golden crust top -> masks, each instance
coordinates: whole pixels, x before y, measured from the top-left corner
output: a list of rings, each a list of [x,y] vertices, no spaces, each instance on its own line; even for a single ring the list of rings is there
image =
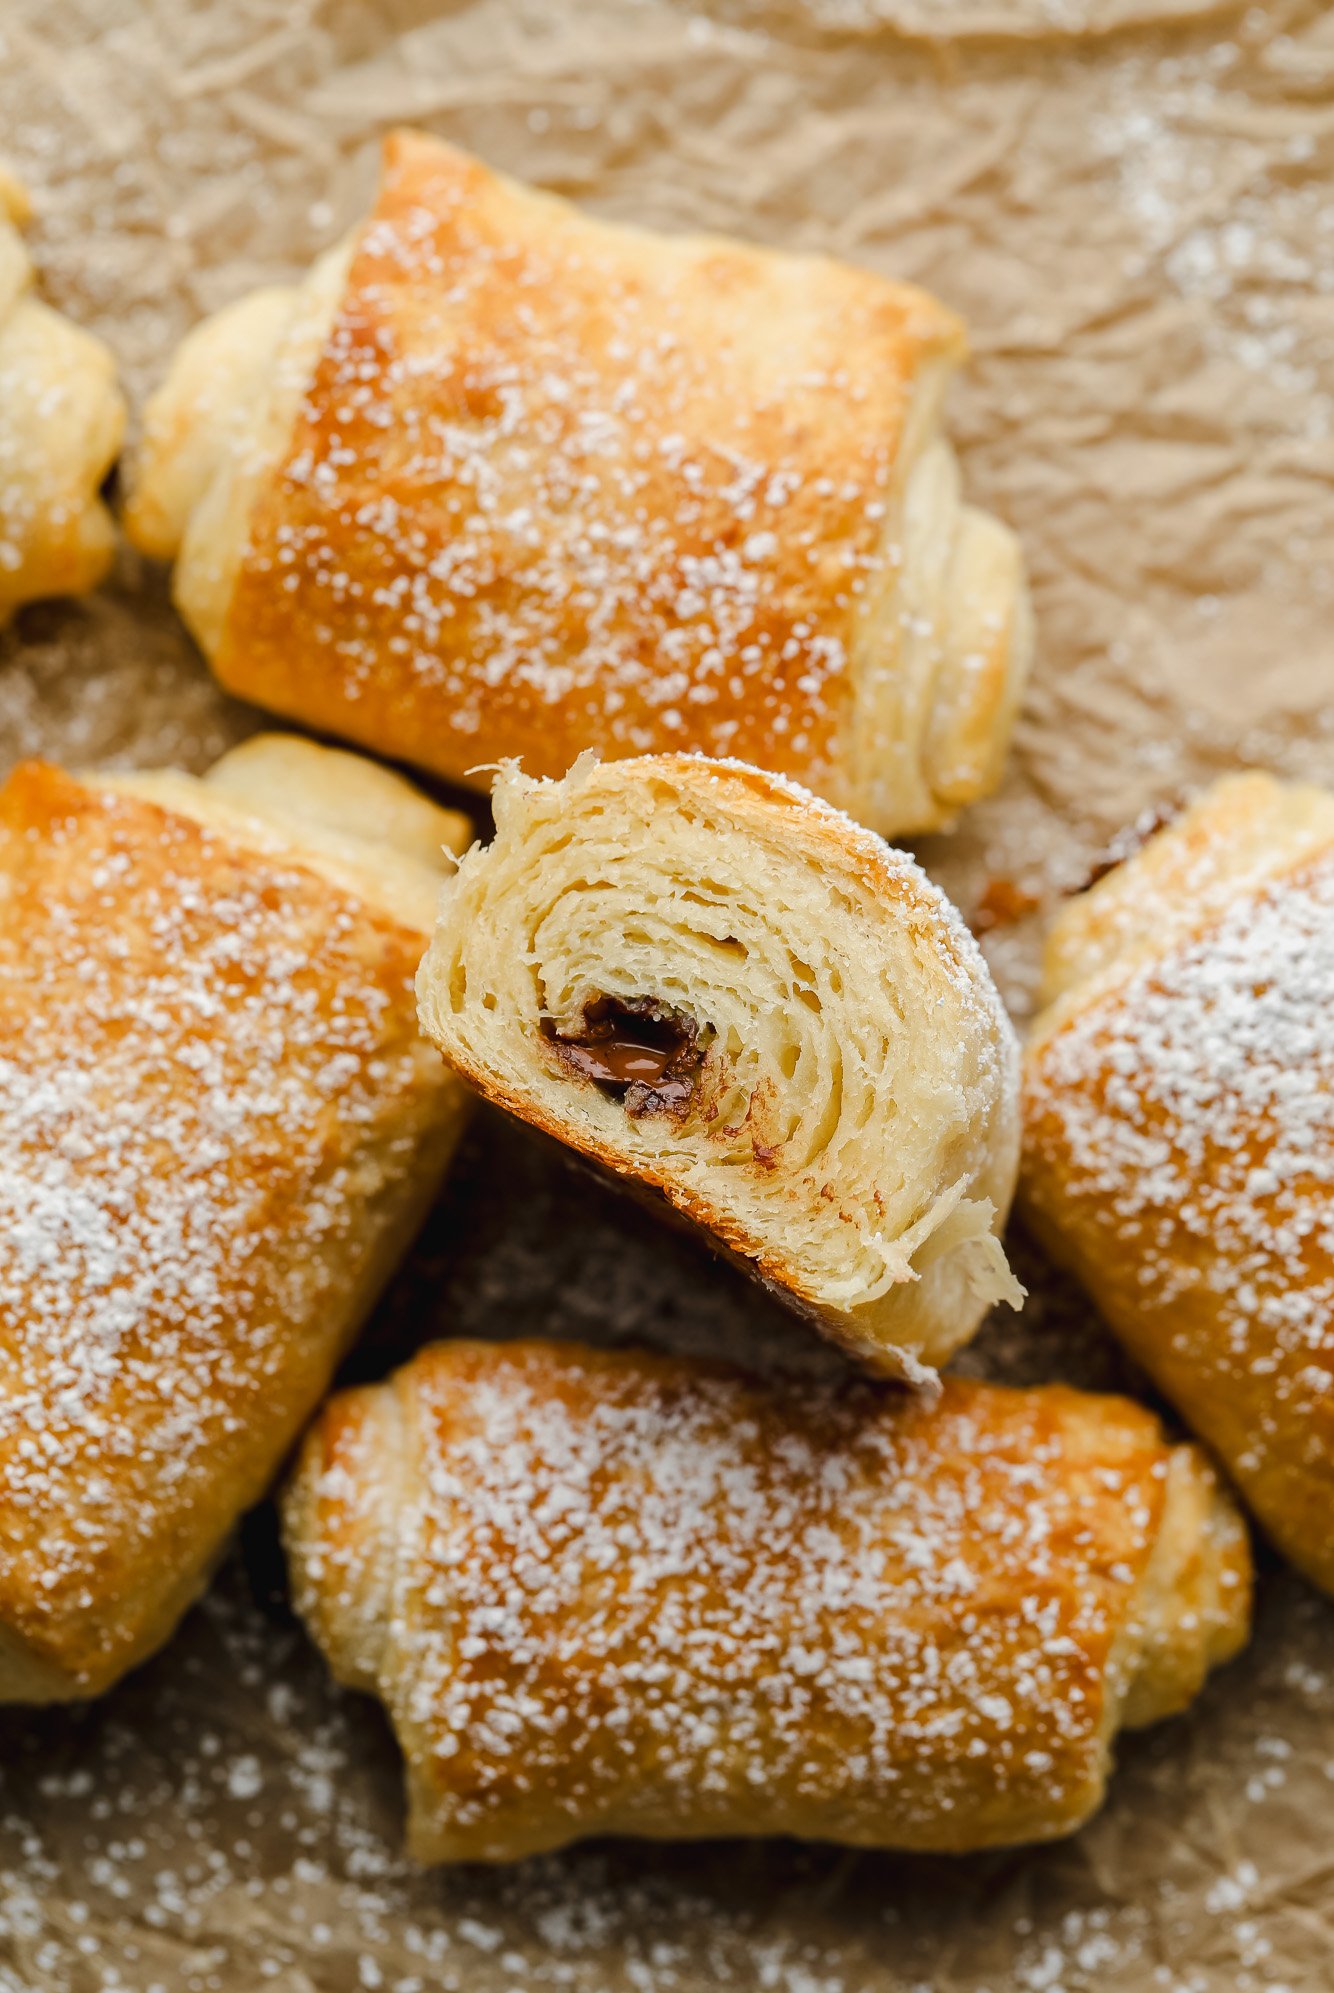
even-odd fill
[[[403,1196],[401,1180],[415,1157],[425,1173],[449,1086],[415,1028],[412,983],[421,934],[341,889],[298,856],[263,849],[173,809],[32,763],[18,768],[0,793],[0,1623],[38,1671],[89,1693],[157,1644],[194,1591],[233,1517],[253,1499],[327,1379]]]
[[[1053,955],[1063,991],[1037,1025],[1026,1063],[1023,1199],[1056,1254],[1080,1273],[1123,1339],[1224,1461],[1279,1544],[1316,1581],[1334,1589],[1334,1549],[1328,1524],[1334,1497],[1334,1240],[1328,1223],[1334,1188],[1334,798],[1251,775],[1222,783],[1071,912]]]
[[[379,206],[359,241],[339,308],[281,468],[262,492],[215,663],[225,680],[315,724],[350,726],[371,746],[414,754],[455,777],[521,746],[534,772],[558,774],[589,744],[626,754],[693,744],[792,771],[844,801],[853,695],[849,662],[863,623],[895,578],[890,533],[901,481],[935,417],[942,377],[964,352],[960,323],[926,294],[822,258],[783,256],[712,238],[669,238],[600,223],[422,135],[401,132],[388,142]]]
[[[455,1344],[428,1348],[389,1384],[335,1398],[308,1439],[286,1513],[298,1598],[342,1677],[385,1694],[409,1762],[412,1846],[422,1858],[509,1858],[595,1831],[683,1834],[790,1831],[846,1841],[949,1850],[1040,1837],[1072,1828],[1099,1800],[1123,1691],[1138,1665],[1136,1605],[1161,1526],[1174,1454],[1152,1415],[1131,1403],[1054,1388],[1022,1393],[949,1378],[937,1403],[869,1386],[772,1385],[673,1359],[538,1343]],[[1210,1628],[1210,1659],[1236,1645],[1246,1618],[1245,1541],[1234,1533],[1224,1554],[1232,1574],[1226,1633]]]

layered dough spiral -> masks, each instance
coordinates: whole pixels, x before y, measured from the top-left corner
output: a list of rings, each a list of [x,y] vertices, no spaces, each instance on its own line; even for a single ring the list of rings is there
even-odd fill
[[[234,750],[202,780],[174,772],[75,778],[39,762],[20,765],[0,791],[0,1702],[65,1700],[98,1693],[162,1643],[204,1583],[234,1521],[264,1492],[424,1210],[462,1127],[466,1098],[416,1032],[413,980],[443,868],[440,844],[458,845],[467,827],[383,769],[305,742],[267,737]]]
[[[225,684],[259,703],[462,781],[505,755],[557,776],[588,746],[608,757],[682,748],[738,757],[796,777],[883,833],[936,827],[996,782],[1033,641],[1022,560],[1012,534],[962,500],[958,467],[940,429],[944,388],[966,345],[961,324],[929,295],[823,258],[783,255],[712,237],[664,237],[595,220],[419,133],[387,140],[380,197],[371,219],[317,264],[304,284],[252,294],[193,332],[151,404],[129,487],[127,531],[146,552],[176,559],[176,600]]]
[[[1115,1730],[1177,1712],[1247,1634],[1250,1570],[1244,1525],[1200,1451],[1167,1443],[1155,1417],[1129,1401],[1052,1387],[1024,1392],[948,1378],[937,1403],[868,1385],[773,1384],[668,1358],[532,1342],[498,1346],[463,1342],[428,1347],[389,1382],[335,1397],[307,1437],[283,1510],[295,1601],[340,1681],[384,1698],[407,1760],[410,1848],[421,1860],[508,1860],[601,1832],[670,1837],[787,1833],[870,1846],[956,1851],[1052,1837],[1076,1828],[1102,1800]]]
[[[40,597],[79,593],[95,586],[110,566],[114,545],[114,525],[97,492],[120,447],[126,409],[115,383],[114,361],[106,346],[42,302],[33,292],[33,270],[19,232],[30,211],[21,186],[0,167],[0,625],[22,604]]]
[[[996,1233],[1010,1201],[1017,1160],[1017,1050],[999,998],[970,935],[914,862],[803,792],[753,770],[687,756],[601,764],[583,761],[560,783],[503,770],[494,788],[495,842],[467,854],[447,888],[418,983],[423,1026],[452,1066],[485,1095],[647,1192],[658,1193],[867,1364],[890,1374],[920,1374],[968,1336],[991,1301],[1019,1295]]]
[[[1334,1112],[1334,794],[1252,773],[1226,778],[1062,914],[1048,943],[1046,1009],[1036,1023],[1026,1059],[1024,1197],[1027,1215],[1056,1258],[1079,1274],[1123,1342],[1221,1459],[1275,1542],[1311,1580],[1334,1593]]]

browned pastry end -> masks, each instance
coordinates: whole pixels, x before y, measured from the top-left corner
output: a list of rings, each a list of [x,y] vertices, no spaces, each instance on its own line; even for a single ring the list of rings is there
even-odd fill
[[[601,1832],[668,1837],[786,1833],[872,1846],[958,1851],[1056,1836],[1076,1828],[1102,1800],[1115,1729],[1179,1711],[1247,1634],[1251,1574],[1244,1525],[1198,1449],[1169,1445],[1153,1415],[1128,1401],[1056,1388],[1017,1391],[949,1378],[937,1403],[873,1385],[764,1384],[737,1372],[662,1357],[535,1342],[495,1345],[460,1342],[429,1347],[388,1382],[335,1397],[307,1437],[283,1510],[296,1602],[339,1679],[385,1700],[407,1760],[410,1848],[421,1860],[510,1860]]]
[[[1036,1024],[1026,1060],[1023,1200],[1030,1219],[1055,1256],[1079,1275],[1126,1346],[1224,1463],[1275,1542],[1314,1583],[1334,1592],[1334,891],[1334,795],[1255,773],[1227,778],[1063,912],[1048,944],[1048,1006]]]

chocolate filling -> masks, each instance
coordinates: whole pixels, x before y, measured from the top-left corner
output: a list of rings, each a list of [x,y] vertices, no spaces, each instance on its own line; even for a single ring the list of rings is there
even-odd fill
[[[695,1021],[650,997],[628,1000],[604,996],[586,1003],[581,1028],[561,1033],[552,1019],[544,1017],[540,1028],[565,1066],[577,1076],[594,1082],[614,1097],[621,1098],[627,1112],[635,1118],[664,1112],[680,1120],[688,1111],[704,1055]]]

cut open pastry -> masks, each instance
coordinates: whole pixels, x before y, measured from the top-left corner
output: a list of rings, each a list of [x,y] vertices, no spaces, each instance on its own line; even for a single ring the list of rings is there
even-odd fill
[[[882,832],[935,828],[996,784],[1033,642],[1022,556],[1011,532],[962,500],[958,466],[941,430],[944,388],[966,349],[961,323],[928,294],[822,257],[784,255],[715,237],[659,235],[595,220],[423,134],[399,132],[386,141],[383,182],[373,216],[316,264],[303,285],[252,293],[192,332],[151,404],[129,483],[126,530],[146,552],[176,559],[176,601],[226,686],[271,708],[462,781],[504,755],[555,776],[589,745],[608,757],[682,748],[735,756],[793,775]]]
[[[419,981],[422,1025],[453,1067],[485,1095],[641,1189],[661,1196],[865,1362],[889,1374],[919,1375],[968,1337],[991,1302],[1019,1296],[997,1234],[1010,1200],[1017,1158],[1017,1048],[980,953],[949,905],[911,860],[800,790],[750,769],[687,756],[599,764],[584,760],[559,783],[503,770],[494,788],[495,842],[467,854],[447,888]]]
[[[467,1098],[417,1033],[412,983],[442,872],[467,827],[383,769],[309,743],[267,737],[234,750],[202,780],[176,772],[75,778],[39,762],[20,765],[0,791],[0,1702],[65,1700],[99,1692],[162,1643],[204,1583],[235,1520],[263,1493],[421,1217],[461,1129]]]
[[[119,449],[126,419],[109,349],[34,295],[32,266],[18,231],[30,216],[27,198],[21,186],[0,166],[0,625],[22,604],[40,597],[79,593],[94,587],[109,568],[114,550],[114,523],[97,493]]]
[[[1115,1731],[1178,1712],[1248,1632],[1251,1571],[1244,1524],[1200,1450],[1168,1443],[1156,1418],[1132,1402],[1053,1387],[1021,1391],[947,1378],[938,1402],[845,1379],[839,1387],[770,1383],[669,1358],[534,1342],[496,1345],[459,1342],[429,1347],[388,1382],[337,1396],[309,1434],[283,1506],[296,1604],[340,1681],[384,1698],[408,1763],[410,1848],[420,1860],[509,1860],[602,1832],[668,1837],[787,1833],[871,1846],[959,1852],[1073,1831],[1103,1799]]]
[[[1334,1592],[1334,984],[1334,794],[1250,772],[1226,778],[1060,915],[1047,946],[1047,1008],[1036,1022],[1026,1061],[1024,1198],[1028,1217],[1055,1257],[1079,1275],[1126,1346],[1223,1462],[1277,1544],[1313,1581]]]

